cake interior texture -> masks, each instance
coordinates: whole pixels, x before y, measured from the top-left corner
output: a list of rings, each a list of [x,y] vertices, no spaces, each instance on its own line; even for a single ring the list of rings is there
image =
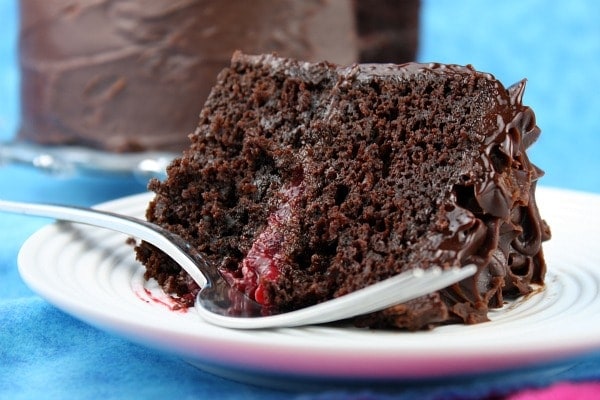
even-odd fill
[[[187,150],[169,166],[165,181],[152,180],[149,188],[157,194],[147,209],[147,219],[183,236],[201,251],[232,285],[264,305],[282,310],[299,308],[345,294],[412,268],[453,267],[474,263],[479,271],[472,277],[450,287],[415,300],[355,319],[354,325],[378,328],[427,329],[442,324],[461,322],[469,324],[487,321],[489,308],[502,307],[506,298],[524,295],[543,283],[546,268],[541,243],[550,238],[550,229],[540,217],[535,200],[535,185],[542,172],[530,162],[525,151],[540,134],[533,111],[522,103],[524,80],[507,89],[490,74],[477,72],[470,66],[431,64],[357,64],[346,68],[327,63],[308,63],[269,55],[251,56],[237,52],[228,68],[222,71],[200,115],[200,121]],[[154,247],[142,242],[136,249],[138,259],[146,265],[146,278],[154,278],[168,291],[191,305],[198,288],[181,269]]]

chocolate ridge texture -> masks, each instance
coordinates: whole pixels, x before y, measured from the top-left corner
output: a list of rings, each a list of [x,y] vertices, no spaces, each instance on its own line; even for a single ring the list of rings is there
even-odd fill
[[[446,289],[353,321],[359,326],[416,330],[457,322],[470,324],[486,321],[489,309],[502,306],[506,298],[525,295],[544,282],[545,264],[541,243],[550,238],[550,230],[540,216],[535,201],[535,186],[542,172],[529,161],[526,150],[540,135],[532,109],[522,104],[525,80],[507,89],[490,74],[478,72],[470,66],[431,64],[359,64],[347,67],[326,63],[301,62],[272,55],[250,56],[236,52],[229,67],[222,71],[200,115],[200,121],[187,150],[169,166],[166,181],[153,180],[149,187],[157,194],[148,207],[146,218],[189,239],[233,285],[267,306],[290,310],[339,296],[411,268],[454,267],[472,263],[478,266],[476,275]],[[138,258],[147,266],[146,278],[155,278],[166,290],[188,301],[198,289],[181,269],[145,242],[136,249]]]

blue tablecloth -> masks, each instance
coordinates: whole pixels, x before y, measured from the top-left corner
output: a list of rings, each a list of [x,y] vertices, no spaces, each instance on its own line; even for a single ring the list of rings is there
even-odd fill
[[[0,213],[0,398],[22,399],[43,398],[172,398],[181,399],[204,398],[388,399],[409,398],[489,398],[528,388],[548,386],[560,381],[600,381],[600,356],[594,355],[571,361],[568,367],[532,374],[408,385],[383,392],[375,386],[358,389],[346,387],[313,392],[283,392],[232,382],[201,371],[173,356],[137,345],[89,326],[63,313],[39,298],[21,280],[17,271],[17,252],[26,238],[48,221]],[[525,77],[529,79],[525,99],[534,109],[543,133],[531,152],[531,159],[547,172],[541,183],[546,185],[600,193],[600,157],[596,154],[600,143],[600,3],[594,0],[557,1],[552,0],[490,1],[472,0],[459,2],[427,0],[423,2],[422,13],[420,60],[474,65],[477,69],[491,72],[508,85]],[[47,201],[85,205],[144,191],[144,185],[139,182],[80,177],[70,179],[55,177],[21,166],[5,165],[0,167],[0,197],[18,200]],[[18,70],[16,62],[17,0],[2,0],[0,7],[0,140],[10,140],[17,128],[19,115]]]

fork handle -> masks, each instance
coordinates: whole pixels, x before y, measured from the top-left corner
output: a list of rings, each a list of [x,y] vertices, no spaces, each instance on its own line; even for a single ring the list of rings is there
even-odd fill
[[[192,247],[179,236],[159,226],[137,218],[101,210],[83,207],[9,201],[0,199],[0,211],[32,216],[45,217],[99,227],[123,233],[145,241],[160,249],[168,255],[184,269],[200,287],[204,287],[209,281],[210,273],[208,269],[201,271],[204,267],[204,260],[194,259],[189,253]]]

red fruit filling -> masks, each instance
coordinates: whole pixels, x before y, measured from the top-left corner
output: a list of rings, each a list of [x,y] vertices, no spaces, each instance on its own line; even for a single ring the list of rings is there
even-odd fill
[[[267,224],[263,232],[258,235],[252,246],[240,264],[241,277],[234,277],[229,273],[227,278],[233,286],[257,302],[266,306],[271,305],[265,291],[265,282],[274,281],[281,275],[283,266],[286,262],[286,256],[284,250],[287,235],[297,218],[297,211],[302,191],[302,185],[298,184],[283,188],[280,193],[282,200],[277,209],[268,217]]]

